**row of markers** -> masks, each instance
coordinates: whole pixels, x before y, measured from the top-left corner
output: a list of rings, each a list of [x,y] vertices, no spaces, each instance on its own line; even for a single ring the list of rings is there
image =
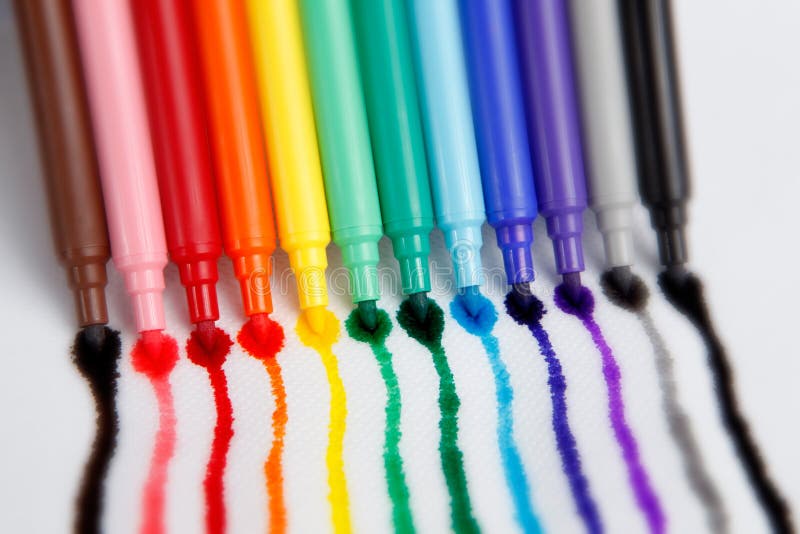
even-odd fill
[[[270,258],[279,237],[297,281],[300,308],[314,331],[321,332],[327,302],[325,249],[332,235],[350,275],[351,294],[368,326],[374,325],[378,286],[378,239],[386,233],[399,263],[402,287],[422,319],[427,308],[429,236],[436,218],[453,259],[456,287],[470,298],[481,284],[481,225],[486,219],[495,228],[509,283],[523,294],[534,277],[531,224],[539,211],[546,219],[558,269],[575,293],[580,286],[582,215],[587,199],[583,147],[590,166],[589,192],[605,242],[609,267],[625,269],[631,262],[631,209],[637,199],[634,154],[621,39],[615,1],[577,2],[571,14],[565,1],[428,0],[212,1],[196,4],[187,0],[77,0],[53,2],[18,2],[28,45],[53,187],[61,245],[78,296],[81,326],[107,323],[104,295],[107,221],[114,263],[123,274],[133,305],[138,331],[155,340],[165,328],[162,296],[167,255],[178,265],[192,323],[207,333],[218,318],[216,262],[223,248],[234,264],[246,316],[271,313]],[[665,265],[685,262],[682,231],[686,175],[654,156],[661,108],[645,109],[637,139],[652,141],[641,148],[644,192],[660,234]],[[656,97],[651,63],[645,50],[671,61],[670,37],[659,34],[650,47],[644,6],[629,5],[632,93],[649,104]],[[657,25],[668,24],[663,4],[653,2]]]
[[[666,519],[637,453],[636,442],[625,421],[618,366],[593,316],[593,296],[580,282],[582,213],[589,197],[603,235],[610,281],[620,298],[636,299],[631,271],[631,210],[637,201],[636,174],[658,235],[662,262],[678,281],[686,258],[683,228],[688,189],[667,2],[532,0],[203,0],[17,0],[17,7],[29,61],[61,249],[77,296],[80,325],[76,356],[83,368],[106,369],[106,384],[113,383],[114,365],[85,355],[107,356],[110,337],[104,293],[109,244],[131,297],[141,341],[133,349],[133,365],[152,379],[162,417],[146,491],[142,531],[161,532],[164,478],[175,439],[168,375],[178,356],[175,341],[166,335],[162,296],[167,250],[186,289],[190,319],[198,327],[186,347],[191,360],[208,368],[219,414],[205,486],[209,532],[224,530],[223,476],[232,417],[222,365],[232,340],[217,327],[217,261],[223,249],[233,262],[248,320],[238,336],[241,346],[264,362],[275,392],[274,444],[265,468],[272,531],[285,530],[280,463],[287,406],[276,355],[284,341],[281,326],[271,321],[270,260],[278,236],[296,277],[302,315],[296,329],[302,341],[319,351],[331,385],[331,417],[327,463],[335,530],[349,531],[347,492],[341,458],[346,414],[344,392],[331,348],[339,332],[339,321],[327,310],[326,247],[331,237],[341,249],[357,311],[346,322],[351,336],[371,344],[391,394],[387,407],[386,466],[397,531],[413,531],[397,442],[400,428],[390,429],[390,404],[399,415],[399,391],[391,386],[391,357],[383,343],[392,323],[379,307],[378,241],[384,233],[391,239],[407,300],[397,316],[401,327],[430,350],[440,378],[441,452],[456,531],[475,531],[457,439],[458,399],[441,342],[442,310],[429,300],[428,236],[436,219],[450,251],[459,295],[450,311],[459,323],[482,340],[495,372],[499,415],[510,417],[510,386],[492,331],[497,312],[481,294],[481,226],[486,219],[496,232],[511,290],[506,302],[508,314],[531,330],[548,364],[558,447],[579,514],[589,532],[603,531],[568,423],[561,366],[539,321],[544,305],[533,295],[532,222],[541,211],[553,242],[557,270],[565,278],[556,295],[556,305],[581,319],[603,358],[612,426],[631,478],[632,491],[652,533],[664,531]],[[540,530],[509,423],[501,453],[521,528],[532,533]],[[712,524],[724,522],[724,515],[705,493]],[[83,505],[100,495],[99,482],[81,494]],[[97,528],[97,518],[79,518],[79,530]],[[94,382],[102,418],[104,389]]]

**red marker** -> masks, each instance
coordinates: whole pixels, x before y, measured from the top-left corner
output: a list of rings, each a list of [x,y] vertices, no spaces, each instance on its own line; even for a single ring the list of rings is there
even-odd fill
[[[203,345],[212,346],[214,341],[214,322],[220,317],[215,286],[218,279],[217,262],[222,249],[210,154],[206,133],[200,65],[193,43],[191,7],[187,0],[138,0],[131,2],[135,23],[141,67],[143,74],[168,249],[171,259],[179,268],[181,282],[186,290],[191,322],[197,325]]]

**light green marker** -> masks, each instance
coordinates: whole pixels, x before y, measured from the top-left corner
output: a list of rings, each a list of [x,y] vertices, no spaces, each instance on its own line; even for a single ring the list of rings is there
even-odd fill
[[[376,325],[375,301],[381,297],[377,269],[379,258],[378,242],[382,235],[382,222],[364,98],[361,87],[349,4],[349,0],[301,0],[301,14],[312,93],[318,140],[320,147],[329,217],[334,241],[342,250],[343,262],[349,273],[352,298],[358,305],[360,318],[371,331]]]

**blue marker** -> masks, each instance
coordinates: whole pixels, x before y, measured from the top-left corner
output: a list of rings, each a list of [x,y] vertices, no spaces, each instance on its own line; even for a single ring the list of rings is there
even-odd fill
[[[476,311],[480,303],[479,287],[482,282],[480,250],[482,246],[481,226],[485,220],[485,212],[477,151],[457,7],[455,0],[411,0],[409,6],[416,52],[415,56],[424,122],[428,159],[437,225],[442,229],[453,263],[456,286],[470,312]]]
[[[527,297],[530,293],[529,283],[535,278],[531,250],[533,239],[532,224],[537,215],[537,200],[526,124],[511,5],[507,0],[461,0],[461,11],[467,62],[485,199],[489,224],[495,229],[498,245],[502,251],[507,280],[517,295]]]

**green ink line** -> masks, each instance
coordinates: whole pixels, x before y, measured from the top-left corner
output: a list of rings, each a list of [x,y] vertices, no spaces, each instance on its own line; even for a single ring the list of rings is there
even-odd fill
[[[362,324],[357,310],[352,311],[345,324],[348,334],[354,339],[368,344],[378,362],[381,375],[386,387],[387,395],[385,432],[383,458],[388,491],[393,507],[392,514],[395,531],[402,534],[413,534],[415,530],[409,502],[409,492],[405,477],[402,457],[400,453],[399,444],[402,435],[400,427],[401,417],[401,395],[398,380],[392,364],[392,354],[385,345],[385,341],[392,328],[391,320],[385,311],[378,309],[376,314],[377,318],[377,325],[374,331],[367,330]]]
[[[481,532],[473,515],[467,484],[463,461],[463,455],[457,444],[458,440],[458,413],[460,402],[456,389],[452,372],[449,366],[444,348],[441,343],[442,334],[444,326],[444,315],[442,310],[433,300],[429,300],[428,314],[424,322],[417,322],[409,301],[405,300],[398,311],[397,319],[402,328],[413,338],[419,342],[431,352],[435,368],[439,378],[439,397],[438,402],[441,415],[439,426],[441,432],[439,447],[442,466],[451,501],[451,526],[456,533],[474,533]]]

